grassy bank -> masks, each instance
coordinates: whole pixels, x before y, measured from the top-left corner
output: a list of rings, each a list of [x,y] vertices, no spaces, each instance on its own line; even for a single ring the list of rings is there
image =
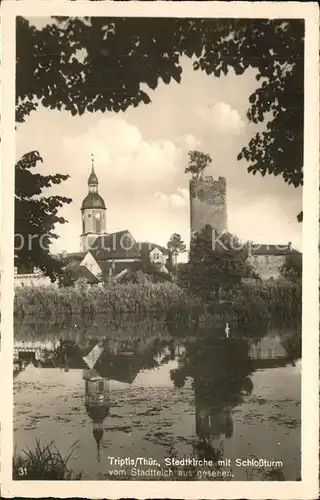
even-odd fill
[[[200,299],[191,297],[174,283],[118,284],[102,288],[96,287],[62,288],[58,289],[53,287],[35,288],[21,288],[16,290],[15,297],[15,318],[19,319],[35,317],[50,320],[54,320],[76,316],[81,317],[103,315],[113,318],[130,313],[140,316],[160,313],[167,316],[168,321],[181,321],[187,323],[191,319],[196,321],[204,314],[212,316],[217,320],[244,323],[275,320],[280,321],[301,321],[301,286],[283,282],[257,282],[244,284],[236,291],[223,294],[224,304],[204,304]]]
[[[71,456],[77,443],[74,443],[69,453],[66,457],[63,457],[59,451],[55,446],[53,442],[49,444],[43,444],[38,440],[36,440],[36,444],[34,449],[24,449],[21,454],[15,453],[13,459],[13,480],[80,480],[82,475],[81,473],[76,474],[68,467],[68,463]]]

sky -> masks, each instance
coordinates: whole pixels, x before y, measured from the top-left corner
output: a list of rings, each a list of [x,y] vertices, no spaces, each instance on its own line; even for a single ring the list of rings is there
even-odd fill
[[[95,159],[95,168],[99,181],[99,193],[104,198],[107,209],[107,232],[128,229],[137,241],[151,241],[165,246],[172,232],[179,233],[187,244],[190,238],[189,177],[184,171],[188,162],[188,150],[198,149],[211,155],[213,161],[205,175],[223,176],[227,179],[228,229],[242,239],[257,243],[284,244],[292,242],[294,247],[302,249],[301,225],[295,220],[302,207],[302,191],[287,185],[280,177],[253,175],[247,172],[248,163],[237,161],[237,155],[259,128],[247,121],[246,114],[249,105],[248,98],[258,85],[253,69],[248,69],[244,75],[238,77],[232,72],[219,78],[194,70],[189,58],[181,58],[183,71],[181,83],[159,84],[155,91],[146,88],[152,102],[123,112],[87,113],[73,118],[67,111],[49,110],[41,107],[17,127],[16,158],[31,150],[38,150],[44,159],[38,171],[44,174],[63,173],[69,174],[70,178],[59,186],[44,190],[46,195],[58,194],[71,197],[73,201],[60,210],[60,215],[69,220],[68,224],[55,226],[60,237],[51,247],[52,251],[79,251],[81,226],[80,206],[88,190],[87,181],[91,167],[91,153]]]

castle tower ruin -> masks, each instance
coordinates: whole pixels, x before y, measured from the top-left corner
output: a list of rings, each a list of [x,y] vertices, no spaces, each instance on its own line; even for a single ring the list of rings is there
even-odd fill
[[[191,179],[189,184],[190,194],[190,220],[191,238],[195,233],[199,233],[205,225],[211,225],[213,230],[214,229],[219,232],[228,231],[227,207],[226,178],[220,177],[215,181],[212,176],[209,176],[198,179]]]

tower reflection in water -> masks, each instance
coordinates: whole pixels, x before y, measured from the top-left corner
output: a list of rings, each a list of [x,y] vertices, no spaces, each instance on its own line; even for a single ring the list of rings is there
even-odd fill
[[[191,379],[194,392],[195,414],[195,431],[197,438],[195,450],[199,457],[215,459],[222,456],[224,440],[233,437],[233,421],[232,414],[235,407],[241,405],[245,396],[251,394],[253,387],[250,375],[257,369],[276,368],[301,358],[301,336],[296,332],[286,336],[274,335],[252,339],[243,337],[217,338],[213,336],[203,335],[196,337],[177,335],[172,331],[170,337],[160,342],[158,338],[152,339],[142,339],[138,346],[133,346],[132,342],[104,339],[87,346],[79,346],[74,342],[61,339],[60,345],[51,350],[41,350],[41,346],[28,347],[28,351],[22,346],[15,345],[15,376],[24,371],[22,362],[31,363],[42,368],[58,368],[66,370],[81,370],[84,383],[85,398],[84,403],[86,411],[93,424],[93,434],[97,448],[97,458],[100,462],[100,449],[103,437],[105,420],[110,411],[110,396],[109,379],[131,385],[141,370],[151,370],[176,359],[176,368],[170,371],[170,377],[176,389],[184,387],[187,378]]]
[[[217,459],[222,458],[225,439],[230,439],[233,435],[234,427],[232,414],[235,407],[242,404],[245,397],[251,394],[253,390],[252,373],[260,369],[269,369],[282,367],[289,363],[295,365],[295,361],[301,357],[301,336],[298,331],[284,337],[277,334],[255,338],[237,337],[229,338],[204,336],[192,339],[183,339],[185,346],[184,354],[179,357],[178,368],[169,373],[175,387],[180,388],[184,387],[187,378],[191,378],[194,391],[195,403],[195,428],[197,439],[195,450],[199,458]],[[182,342],[181,336],[177,341]]]
[[[107,417],[110,411],[110,403],[109,380],[100,376],[94,368],[90,369],[83,369],[83,379],[85,382],[85,405],[86,411],[93,423],[93,435],[95,439],[97,447],[97,459],[100,463],[100,446],[104,431],[103,426],[105,418]]]
[[[195,399],[195,428],[197,439],[195,450],[199,458],[217,459],[222,455],[224,439],[230,439],[233,435],[233,428],[232,409],[243,401],[243,397],[251,393],[253,386],[250,376],[254,370],[253,361],[249,356],[249,343],[243,339],[223,339],[203,338],[187,344],[185,352],[179,363],[179,369],[171,371],[171,377],[176,387],[183,387],[187,377],[191,377]]]

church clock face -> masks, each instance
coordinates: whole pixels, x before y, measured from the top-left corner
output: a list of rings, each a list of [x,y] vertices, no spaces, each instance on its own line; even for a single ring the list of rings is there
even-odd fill
[[[101,218],[101,214],[99,213],[95,213],[95,217],[97,220]]]

